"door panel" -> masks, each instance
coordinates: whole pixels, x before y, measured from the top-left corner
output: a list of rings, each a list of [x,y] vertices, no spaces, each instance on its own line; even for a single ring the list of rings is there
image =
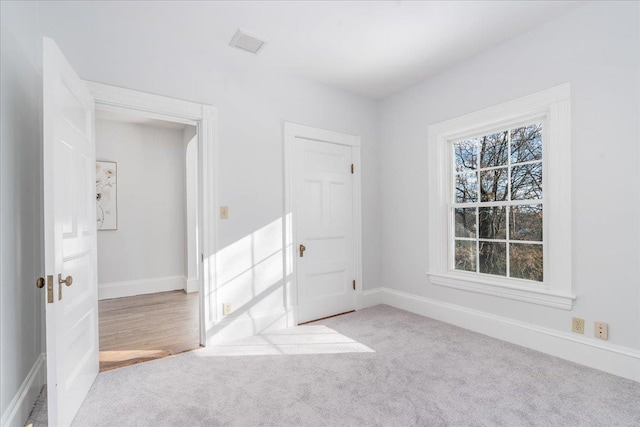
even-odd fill
[[[43,49],[43,106],[44,166],[45,270],[53,281],[53,302],[47,303],[45,297],[46,322],[48,413],[50,425],[69,426],[98,373],[98,323],[96,251],[95,176],[95,147],[93,127],[94,115],[94,102],[89,92],[52,40],[45,38]],[[65,278],[71,275],[73,283],[58,283],[58,274]]]
[[[353,310],[355,306],[355,298],[352,286],[354,275],[353,215],[352,175],[350,171],[351,159],[351,147],[301,138],[297,138],[294,153],[296,161],[294,176],[297,245],[296,246],[296,270],[298,289],[298,322],[304,322]],[[306,247],[304,254],[300,257],[299,248],[300,243]]]

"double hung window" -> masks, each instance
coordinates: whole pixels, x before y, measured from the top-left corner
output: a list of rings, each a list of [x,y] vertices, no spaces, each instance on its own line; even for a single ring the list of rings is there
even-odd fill
[[[571,162],[570,139],[570,92],[568,83],[541,92],[429,126],[428,152],[429,202],[429,265],[427,273],[432,284],[566,309],[570,309],[573,301],[571,277]]]

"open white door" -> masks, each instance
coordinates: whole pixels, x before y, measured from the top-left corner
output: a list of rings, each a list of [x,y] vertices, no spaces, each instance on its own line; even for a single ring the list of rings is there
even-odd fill
[[[53,40],[44,38],[43,51],[44,227],[45,267],[47,277],[46,322],[48,408],[49,426],[69,426],[99,372],[99,347],[96,254],[94,101],[84,83],[77,75]]]

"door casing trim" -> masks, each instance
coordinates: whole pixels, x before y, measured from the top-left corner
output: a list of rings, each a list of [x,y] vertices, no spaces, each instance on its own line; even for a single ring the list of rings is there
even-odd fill
[[[362,270],[362,219],[361,196],[361,137],[357,136],[313,127],[284,121],[284,177],[283,224],[283,246],[284,250],[283,265],[285,276],[284,287],[284,306],[288,314],[287,326],[296,326],[298,322],[298,285],[296,275],[295,250],[295,243],[297,239],[296,231],[292,220],[295,197],[293,190],[294,167],[294,146],[296,138],[300,138],[351,147],[352,161],[354,165],[352,205],[353,219],[354,269],[356,286],[354,298],[357,310],[363,289]]]
[[[89,81],[84,81],[95,100],[96,110],[123,112],[141,117],[197,126],[198,144],[198,201],[200,205],[197,215],[198,247],[204,256],[203,262],[199,263],[199,301],[200,345],[205,346],[209,338],[207,332],[215,325],[217,317],[217,305],[215,265],[217,226],[214,211],[217,201],[217,190],[215,176],[217,117],[217,109],[209,105],[196,103]]]

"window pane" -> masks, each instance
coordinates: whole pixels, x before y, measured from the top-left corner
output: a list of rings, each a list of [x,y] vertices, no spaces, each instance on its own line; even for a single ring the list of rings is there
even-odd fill
[[[506,165],[508,156],[508,137],[507,139],[508,131],[487,135],[479,139],[480,167],[482,168]]]
[[[480,267],[480,272],[482,273],[506,276],[506,243],[480,241],[480,251],[479,255]]]
[[[470,271],[476,272],[476,241],[463,241],[455,240],[455,269],[459,270]]]
[[[455,222],[455,237],[476,237],[476,208],[454,208]]]
[[[509,220],[510,222],[510,239],[517,240],[542,241],[543,231],[543,209],[541,204],[534,205],[521,205],[511,207]],[[481,221],[481,231],[482,229],[482,219]]]
[[[542,159],[542,123],[540,123],[518,128],[511,130],[511,163],[518,163]]]
[[[542,198],[542,163],[534,163],[525,165],[517,166],[512,167],[511,176],[511,200],[540,199]]]
[[[455,171],[458,172],[470,170],[475,170],[477,167],[477,139],[470,139],[454,143],[455,163]]]
[[[456,203],[462,203],[477,202],[478,185],[477,180],[477,175],[476,171],[471,173],[462,173],[456,175]]]
[[[506,200],[508,183],[508,177],[507,168],[500,168],[487,171],[481,171],[481,202],[498,201],[502,201]]]
[[[510,243],[510,277],[539,281],[543,281],[543,249],[541,245]]]
[[[489,239],[506,239],[506,211],[505,207],[484,207],[479,209],[479,237]]]

